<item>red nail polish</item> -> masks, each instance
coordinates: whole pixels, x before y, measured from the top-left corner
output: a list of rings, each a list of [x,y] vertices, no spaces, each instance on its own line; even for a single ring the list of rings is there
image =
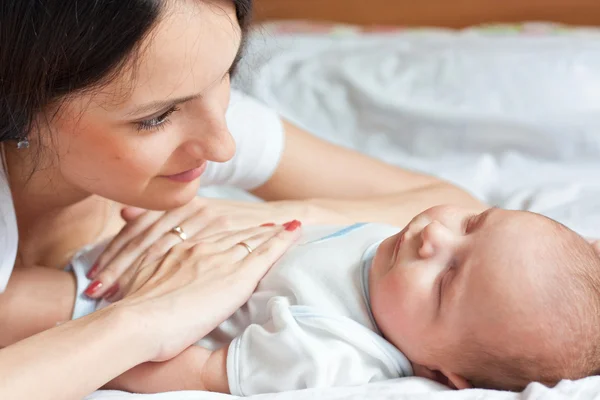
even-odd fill
[[[283,225],[286,231],[294,231],[300,227],[302,225],[300,221],[296,220],[294,220],[290,222]]]
[[[102,282],[98,281],[93,281],[84,292],[85,295],[90,296],[94,294],[97,291],[103,286]]]
[[[292,221],[287,222],[281,225],[284,226],[282,227],[286,228],[292,224],[292,222],[296,221],[294,220]]]
[[[267,223],[260,225],[260,227],[273,227],[277,224],[273,223]]]
[[[113,296],[118,292],[119,288],[119,284],[117,283],[116,283],[104,294],[103,298],[106,299],[108,299]]]
[[[97,263],[95,263],[92,268],[88,271],[87,275],[86,275],[88,279],[93,279],[97,273],[97,272],[99,268],[99,264]]]

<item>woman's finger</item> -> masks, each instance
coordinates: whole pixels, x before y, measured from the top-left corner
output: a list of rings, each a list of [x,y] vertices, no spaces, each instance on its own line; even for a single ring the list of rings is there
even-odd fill
[[[211,235],[203,237],[195,237],[190,240],[193,242],[215,243],[218,242],[226,242],[226,248],[239,241],[261,233],[270,232],[278,232],[281,228],[281,226],[274,225],[262,226],[254,226],[246,228],[220,231]]]
[[[125,272],[104,294],[104,299],[110,302],[114,302],[123,298],[124,294],[130,292],[133,288],[137,288],[143,285],[148,280],[152,273],[158,266],[159,260],[158,260],[153,263],[148,263],[145,257],[141,257],[138,261]]]
[[[206,221],[205,225],[194,235],[194,239],[203,239],[219,233],[224,233],[235,229],[234,226],[241,226],[245,227],[249,225],[240,225],[239,222],[233,225],[231,217],[226,216],[220,216]]]
[[[88,278],[94,278],[109,262],[115,258],[118,254],[132,239],[140,236],[163,215],[163,212],[153,211],[148,211],[135,220],[127,224],[123,228],[111,241],[97,260],[95,265],[88,274]]]
[[[146,251],[147,254],[151,261],[159,258],[163,256],[174,246],[182,242],[195,237],[209,225],[209,217],[201,212],[197,212],[190,217],[184,220],[177,225],[173,227],[165,234],[156,240]],[[225,224],[222,217],[217,219],[223,220],[219,223],[224,227],[221,229],[225,229]],[[178,231],[175,231],[175,227],[179,227]]]
[[[206,264],[206,257],[215,257],[217,264],[226,266],[236,264],[270,241],[276,236],[281,236],[282,232],[292,232],[301,226],[297,220],[284,226],[271,226],[251,228],[239,231],[232,231],[215,235],[209,240],[204,239],[197,242],[191,241],[175,245],[169,252],[191,250],[191,255],[181,255],[182,259],[190,260],[195,257],[199,263]],[[144,256],[144,260],[129,268],[107,293],[105,299],[111,302],[121,299],[125,293],[131,291],[131,285],[140,286],[155,273],[158,260],[151,260],[149,256]],[[290,236],[284,233],[283,236]]]
[[[174,227],[170,229],[167,233],[163,235],[147,248],[145,252],[149,261],[153,261],[163,256],[174,246],[186,240],[197,240],[215,232],[222,234],[228,232],[231,226],[230,218],[223,216],[212,218],[208,215],[200,210]]]
[[[148,211],[148,210],[136,207],[126,207],[121,210],[121,217],[127,222],[131,222],[143,214]]]
[[[155,275],[157,270],[160,268],[161,264],[160,260],[152,262],[143,261],[137,268],[133,269],[134,272],[131,278],[126,281],[122,286],[119,286],[119,291],[114,295],[107,299],[108,301],[113,302],[117,301],[122,298],[125,294],[136,290],[145,284]]]
[[[266,243],[270,241],[273,237],[279,235],[286,228],[280,226],[275,229],[259,232],[254,235],[245,237],[238,234],[236,238],[232,237],[217,242],[216,244],[226,249],[227,255],[232,260],[230,261],[236,263],[247,257]]]
[[[298,220],[284,228],[276,234],[258,246],[250,253],[244,257],[236,264],[239,272],[244,277],[240,281],[256,282],[252,288],[253,291],[258,282],[272,266],[300,236],[301,230],[301,224]]]
[[[207,251],[221,252],[233,248],[237,245],[236,250],[240,254],[240,248],[245,249],[240,255],[244,256],[249,253],[282,230],[289,229],[294,230],[302,225],[299,221],[293,220],[282,225],[266,224],[259,226],[240,230],[220,232],[216,234],[200,239],[193,239],[198,241],[202,248],[198,249],[200,251],[207,248]],[[237,261],[241,257],[236,257]]]
[[[281,226],[271,226],[267,227],[256,227],[247,229],[240,231],[229,231],[220,233],[198,241],[190,240],[187,244],[190,248],[194,246],[196,255],[212,255],[222,253],[230,250],[237,245],[228,257],[230,257],[229,262],[233,263],[237,262],[285,228]],[[138,274],[137,267],[133,266],[122,273],[118,279],[105,293],[103,297],[108,301],[113,302],[119,300],[122,296],[128,285],[134,278]],[[162,258],[147,254],[145,254],[143,263],[138,262],[137,265],[144,264],[149,264]],[[242,243],[248,244],[249,248],[245,247]],[[163,255],[167,253],[168,249]]]
[[[133,222],[134,226],[128,231],[118,235],[98,259],[95,267],[88,277],[95,280],[89,287],[94,289],[86,292],[91,298],[99,298],[105,295],[108,289],[114,290],[113,286],[122,274],[143,254],[147,256],[152,260],[164,255],[169,248],[165,249],[157,247],[152,247],[155,242],[166,236],[169,243],[181,241],[180,237],[172,231],[173,227],[180,225],[187,215],[194,211],[184,207],[164,213],[151,213],[145,214]],[[117,252],[113,257],[108,257]]]

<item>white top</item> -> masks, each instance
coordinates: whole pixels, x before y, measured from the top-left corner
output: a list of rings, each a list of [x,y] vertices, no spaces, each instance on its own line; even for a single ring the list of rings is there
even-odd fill
[[[225,163],[209,163],[201,181],[204,186],[215,185],[233,186],[244,189],[251,189],[259,186],[267,181],[271,177],[279,163],[284,147],[284,134],[281,119],[274,111],[237,91],[232,90],[230,105],[226,115],[228,127],[236,142],[236,155],[229,161]],[[15,262],[18,243],[18,233],[14,208],[4,168],[0,168],[0,294],[5,290]]]
[[[0,293],[4,291],[8,282],[10,276],[16,259],[18,244],[18,237],[16,217],[11,195],[4,167],[0,167]]]
[[[359,385],[413,375],[411,363],[401,352],[381,336],[371,312],[368,278],[373,256],[381,241],[398,232],[399,228],[376,224],[356,224],[348,227],[306,227],[300,240],[268,272],[246,304],[206,337],[196,344],[214,350],[228,345],[227,374],[230,392],[237,397],[301,389]],[[107,305],[106,301],[99,304],[81,293],[91,282],[84,276],[101,252],[103,245],[79,253],[73,260],[72,265],[78,279],[78,293],[73,318],[81,317]]]

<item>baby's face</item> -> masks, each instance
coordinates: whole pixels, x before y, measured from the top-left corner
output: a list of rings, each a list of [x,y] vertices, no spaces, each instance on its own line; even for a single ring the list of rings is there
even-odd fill
[[[535,345],[539,324],[531,319],[531,307],[543,307],[542,296],[536,296],[536,292],[542,289],[545,276],[553,272],[546,270],[540,259],[549,248],[556,248],[560,240],[564,245],[564,236],[556,223],[544,217],[532,213],[511,211],[493,208],[481,213],[461,208],[443,206],[430,209],[415,217],[403,231],[385,240],[377,251],[370,274],[370,287],[372,307],[375,318],[384,335],[413,362],[433,370],[452,370],[456,357],[472,337],[493,339],[496,344],[502,345],[502,333],[515,324],[531,324],[531,345]]]

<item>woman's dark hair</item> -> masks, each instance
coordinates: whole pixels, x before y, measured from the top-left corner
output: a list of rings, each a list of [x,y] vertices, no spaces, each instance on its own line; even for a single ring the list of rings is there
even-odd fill
[[[134,58],[141,43],[160,19],[168,1],[164,0],[0,0],[0,142],[22,138],[28,135],[35,127],[36,116],[49,105],[59,102],[68,95],[99,86],[110,81],[115,76]],[[235,5],[238,21],[244,33],[249,23],[253,0],[232,0]]]

